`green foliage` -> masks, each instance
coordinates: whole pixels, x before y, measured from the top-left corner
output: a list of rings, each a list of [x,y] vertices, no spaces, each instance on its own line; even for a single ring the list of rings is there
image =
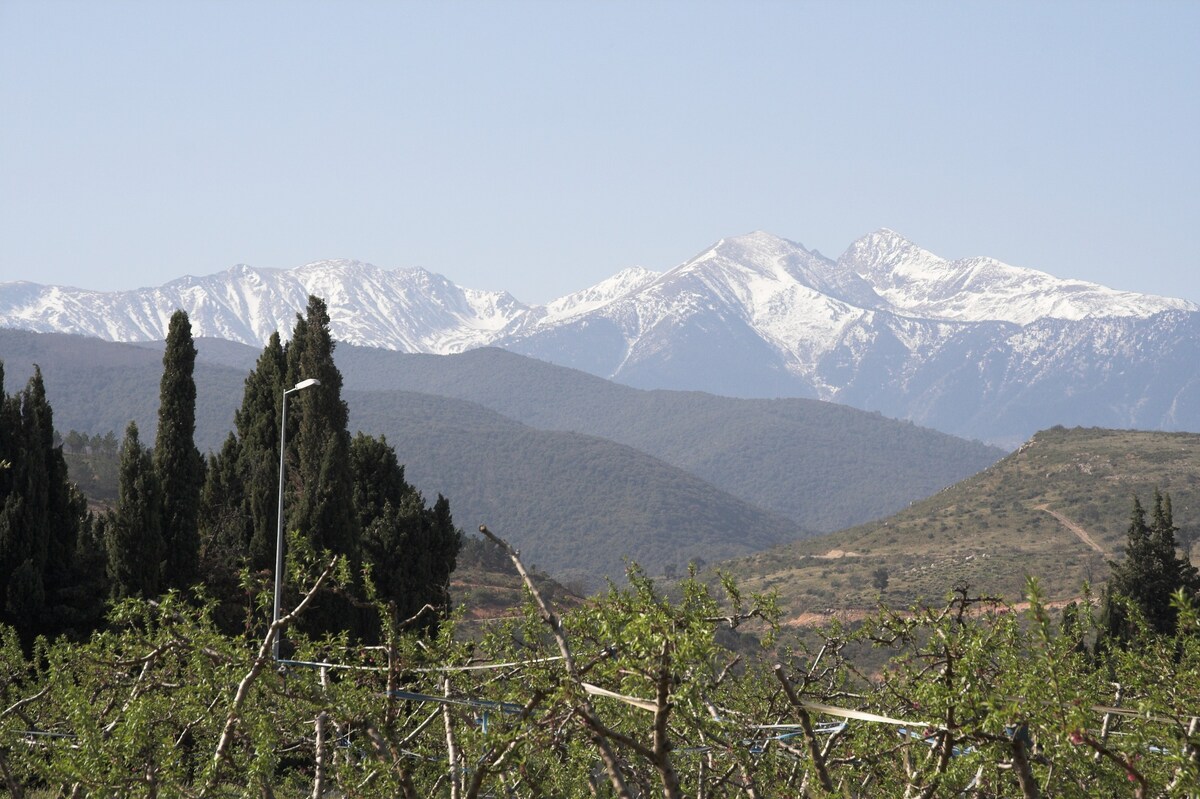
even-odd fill
[[[1136,607],[1137,613],[1159,633],[1170,634],[1176,630],[1178,608],[1172,600],[1177,591],[1189,597],[1200,597],[1200,576],[1186,554],[1178,555],[1170,496],[1155,490],[1152,521],[1147,525],[1145,512],[1139,500],[1134,497],[1123,561],[1110,563],[1112,574],[1104,595],[1103,619],[1107,638],[1120,643],[1129,639],[1133,622],[1129,615],[1129,605]]]
[[[128,599],[113,607],[110,629],[76,645],[43,641],[28,659],[13,633],[0,628],[0,763],[10,792],[138,796],[348,795],[632,797],[1019,796],[1094,797],[1193,796],[1200,781],[1200,613],[1184,595],[1174,597],[1179,628],[1168,636],[1137,620],[1129,644],[1093,659],[1084,643],[1096,633],[1093,607],[1085,602],[1063,623],[1056,622],[1034,582],[1028,586],[1026,614],[960,586],[941,604],[879,610],[854,633],[828,627],[814,650],[780,651],[766,647],[779,616],[769,597],[745,596],[730,579],[715,590],[690,577],[668,595],[634,567],[626,583],[562,616],[531,593],[524,614],[471,643],[458,639],[453,619],[432,636],[419,637],[388,624],[380,647],[346,649],[342,638],[294,637],[297,658],[285,669],[268,668],[269,642],[221,634],[213,625],[210,605]],[[317,581],[350,577],[315,576],[322,558],[297,535],[293,578],[310,595]],[[886,669],[864,675],[846,653],[865,644],[892,655]],[[736,652],[725,644],[729,635],[742,639]]]
[[[81,562],[76,556],[80,533],[88,525],[84,498],[69,481],[65,458],[54,436],[53,419],[40,368],[36,368],[23,392],[8,397],[3,388],[3,369],[0,365],[0,491],[0,585],[5,586],[0,599],[0,619],[17,627],[28,642],[35,632],[61,633],[77,629],[95,616],[98,606],[96,598],[80,587],[90,585],[90,576],[81,570]]]
[[[285,530],[301,532],[308,547],[344,555],[356,575],[365,563],[373,576],[369,586],[351,582],[336,593],[324,593],[304,621],[305,632],[345,631],[355,638],[374,640],[381,624],[366,602],[369,588],[387,606],[391,620],[409,618],[428,603],[436,611],[424,621],[430,629],[449,609],[448,582],[460,541],[446,506],[427,509],[420,494],[405,481],[403,469],[385,440],[361,436],[353,445],[347,429],[347,407],[340,395],[342,378],[334,362],[327,310],[323,301],[311,296],[305,316],[299,316],[286,348],[274,334],[245,382],[242,405],[235,414],[236,430],[210,459],[202,493],[202,561],[207,584],[221,587],[223,602],[217,614],[226,630],[239,619],[238,603],[229,601],[242,581],[237,576],[244,565],[259,575],[274,570],[280,489],[284,492]],[[285,482],[280,486],[280,422],[286,423]],[[313,377],[320,385],[293,392],[292,386]]]
[[[369,567],[376,598],[388,609],[393,625],[421,614],[418,627],[427,631],[435,629],[438,620],[446,616],[450,608],[449,582],[461,544],[460,533],[454,526],[447,500],[440,495],[432,508],[427,507],[421,494],[404,480],[404,470],[387,441],[360,434],[352,440],[350,455],[354,492],[354,503],[362,533],[363,555]],[[433,612],[421,613],[426,604]]]
[[[354,490],[350,461],[350,435],[348,431],[348,409],[341,395],[342,378],[333,360],[334,343],[330,334],[328,313],[324,300],[310,296],[305,317],[299,316],[286,352],[288,385],[314,378],[320,381],[319,387],[299,392],[291,398],[291,410],[299,421],[296,433],[288,438],[297,459],[296,478],[290,484],[286,527],[304,531],[316,547],[347,555],[355,563],[359,557],[359,539],[361,532],[353,505]]]
[[[193,375],[196,352],[192,339],[190,322],[186,313],[180,310],[172,314],[164,351],[157,433],[153,457],[162,497],[162,529],[164,549],[163,586],[170,588],[185,588],[191,585],[197,575],[200,545],[198,526],[200,495],[204,480],[204,463],[194,442],[196,391]]]
[[[225,468],[209,480],[222,480],[224,489],[219,495],[229,504],[240,496],[241,518],[245,526],[240,537],[248,547],[251,566],[260,569],[273,567],[278,507],[279,465],[281,405],[285,379],[285,353],[276,332],[271,337],[259,358],[255,370],[246,378],[242,404],[235,415],[237,434],[236,444],[228,440],[221,452]],[[208,498],[214,498],[211,490]]]
[[[106,524],[105,541],[108,558],[108,574],[111,593],[116,598],[134,597],[151,598],[158,596],[162,583],[163,542],[161,492],[157,474],[154,469],[151,452],[141,445],[136,424],[129,423],[121,450],[119,495],[116,508],[109,513]]]

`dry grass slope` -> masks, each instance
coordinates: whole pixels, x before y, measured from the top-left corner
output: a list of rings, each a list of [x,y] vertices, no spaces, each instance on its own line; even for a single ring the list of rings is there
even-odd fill
[[[994,466],[888,518],[828,535],[787,545],[723,564],[749,590],[777,590],[792,619],[799,621],[836,615],[852,618],[862,609],[875,606],[880,597],[895,607],[923,598],[938,599],[957,581],[966,580],[976,589],[1019,601],[1027,575],[1037,577],[1050,600],[1062,602],[1079,595],[1086,580],[1096,587],[1109,576],[1108,558],[1121,556],[1133,495],[1148,504],[1156,487],[1172,495],[1175,521],[1194,556],[1200,525],[1200,434],[1055,427],[1042,432]],[[881,571],[886,570],[888,587],[879,591]]]

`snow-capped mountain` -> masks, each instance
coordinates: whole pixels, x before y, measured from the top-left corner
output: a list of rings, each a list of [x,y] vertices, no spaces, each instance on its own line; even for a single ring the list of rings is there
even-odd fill
[[[352,343],[411,352],[446,354],[491,344],[645,388],[701,389],[740,397],[803,396],[832,400],[919,422],[945,431],[1002,443],[1021,441],[1036,429],[1058,423],[1200,429],[1200,307],[1182,300],[1124,292],[981,258],[947,261],[885,228],[860,238],[836,261],[763,231],[723,240],[663,274],[636,267],[543,306],[526,306],[506,293],[473,291],[422,269],[387,270],[354,261],[322,261],[290,270],[258,270],[243,266],[202,278],[186,277],[156,288],[107,294],[24,283],[0,284],[0,326],[75,333],[122,341],[161,340],[175,308],[187,310],[195,334],[259,345],[276,329],[286,336],[311,293],[327,300],[334,337]]]
[[[1184,301],[1115,290],[1084,281],[1060,279],[1039,271],[1011,266],[988,257],[947,261],[923,249],[891,230],[883,229],[855,241],[837,262],[844,271],[864,277],[893,311],[913,317],[962,321],[1006,321],[1025,324],[1044,318],[1071,319],[1124,316],[1145,317],[1166,310],[1196,310],[1193,305]]]
[[[335,337],[351,343],[410,352],[448,353],[488,345],[513,321],[526,315],[529,309],[506,293],[465,289],[436,274],[420,269],[387,270],[354,260],[330,260],[311,263],[292,270],[258,269],[243,265],[202,278],[186,276],[160,287],[108,293],[25,283],[0,284],[0,325],[37,331],[74,333],[115,341],[149,341],[163,339],[173,310],[182,309],[188,313],[194,336],[220,338],[257,346],[264,344],[275,330],[287,337],[311,295],[321,296],[327,304]]]

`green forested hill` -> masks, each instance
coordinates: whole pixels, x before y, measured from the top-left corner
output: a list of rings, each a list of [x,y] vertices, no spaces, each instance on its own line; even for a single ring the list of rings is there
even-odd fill
[[[920,597],[938,598],[958,580],[968,580],[974,590],[1020,599],[1026,574],[1037,577],[1051,600],[1077,596],[1085,579],[1095,585],[1109,576],[1108,559],[1120,558],[1134,495],[1148,506],[1157,487],[1171,496],[1181,540],[1196,542],[1200,526],[1200,434],[1056,428],[1042,432],[994,466],[890,517],[833,534],[795,543],[724,564],[751,589],[778,589],[792,615],[873,606],[880,594],[872,582],[886,569],[887,587],[881,594],[892,607]]]
[[[427,493],[437,491],[451,497],[456,521],[470,530],[482,522],[523,550],[524,558],[558,578],[595,588],[597,575],[620,578],[628,558],[656,573],[673,566],[682,572],[692,559],[708,562],[766,548],[798,536],[796,524],[736,499],[686,471],[673,467],[632,448],[593,436],[532,429],[472,403],[411,392],[348,392],[352,426],[385,435],[405,466],[407,479]]]
[[[386,435],[407,467],[409,479],[431,499],[439,492],[449,497],[456,522],[470,530],[483,521],[526,550],[526,559],[553,574],[593,588],[603,576],[621,577],[626,556],[653,570],[685,566],[691,559],[712,562],[794,539],[801,531],[794,522],[760,509],[687,472],[624,445],[591,436],[533,429],[473,403],[405,391],[346,392],[353,430]],[[115,430],[119,434],[132,418],[149,439],[155,428],[162,355],[153,348],[109,343],[79,337],[0,330],[0,352],[9,386],[22,385],[37,362],[42,367],[57,429],[95,434]],[[209,363],[197,367],[197,441],[202,449],[215,450],[232,426],[233,411],[241,401],[244,373]],[[85,489],[93,486],[91,473],[77,477]]]
[[[120,439],[129,421],[136,421],[144,439],[152,440],[156,428],[162,365],[162,348],[109,342],[82,336],[0,329],[0,361],[4,362],[6,386],[11,390],[24,384],[38,363],[45,378],[47,397],[53,409],[55,427],[64,434],[70,430],[100,435],[112,431]],[[244,380],[248,370],[197,360],[194,377],[197,389],[196,422],[196,442],[201,451],[217,450],[232,425],[234,411],[241,401]]]
[[[754,504],[793,519],[805,529],[831,531],[883,516],[985,468],[1005,454],[999,449],[836,404],[804,399],[753,400],[728,398],[697,392],[639,390],[498,349],[474,350],[454,356],[405,355],[374,349],[343,347],[338,358],[349,386],[366,389],[401,389],[468,399],[537,428],[582,432],[624,443],[686,470]]]

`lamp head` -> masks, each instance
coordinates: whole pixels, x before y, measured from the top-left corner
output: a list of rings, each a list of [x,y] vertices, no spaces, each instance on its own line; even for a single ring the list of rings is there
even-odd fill
[[[295,391],[301,390],[316,385],[320,385],[319,380],[314,378],[308,378],[297,383],[292,390]]]

